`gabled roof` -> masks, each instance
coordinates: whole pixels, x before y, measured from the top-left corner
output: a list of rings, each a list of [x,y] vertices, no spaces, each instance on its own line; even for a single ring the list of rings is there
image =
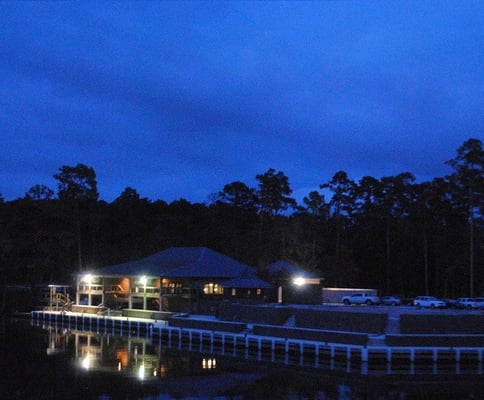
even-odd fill
[[[298,266],[295,265],[283,260],[278,261],[268,265],[264,268],[263,275],[271,279],[290,279],[296,277],[301,277],[309,279],[317,279],[318,276],[310,272],[304,270]]]
[[[140,260],[109,266],[100,269],[94,272],[100,275],[116,275],[131,276],[146,275],[173,278],[235,278],[248,273],[252,276],[255,276],[255,271],[252,267],[217,252],[206,247],[174,247],[154,254]]]
[[[235,278],[224,282],[220,285],[225,288],[231,288],[264,289],[269,289],[273,287],[273,285],[267,282],[256,277],[242,277],[238,278]]]

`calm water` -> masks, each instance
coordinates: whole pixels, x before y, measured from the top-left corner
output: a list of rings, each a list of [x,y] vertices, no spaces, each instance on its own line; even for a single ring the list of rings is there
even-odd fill
[[[173,348],[141,338],[116,336],[74,331],[63,328],[30,326],[30,321],[9,319],[0,321],[0,398],[5,399],[192,399],[244,399],[378,400],[437,399],[441,400],[484,399],[484,375],[480,366],[470,365],[439,367],[430,365],[418,366],[381,367],[365,370],[359,365],[327,363],[327,365],[304,359],[292,360],[260,356],[243,352],[226,354],[195,346],[190,350]]]

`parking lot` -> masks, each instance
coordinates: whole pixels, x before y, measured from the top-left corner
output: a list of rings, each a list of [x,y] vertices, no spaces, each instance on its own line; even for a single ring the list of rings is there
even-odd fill
[[[405,314],[426,314],[424,313],[434,314],[445,313],[446,315],[451,314],[456,314],[460,315],[465,314],[484,315],[484,310],[474,310],[450,308],[437,309],[427,308],[418,308],[414,306],[404,305],[397,306],[375,305],[346,305],[339,303],[327,303],[317,307],[323,309],[333,309],[338,308],[338,311],[359,311],[366,312],[385,313],[394,315]]]

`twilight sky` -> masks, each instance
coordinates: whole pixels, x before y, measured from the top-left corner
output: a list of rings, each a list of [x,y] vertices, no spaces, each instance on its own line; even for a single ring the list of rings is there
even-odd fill
[[[457,148],[468,138],[484,139],[484,1],[424,1],[344,0],[307,2],[178,1],[120,2],[97,1],[57,2],[1,1],[0,10],[0,192],[6,201],[22,197],[33,185],[44,184],[57,191],[54,175],[61,166],[82,163],[95,168],[101,199],[111,202],[129,185],[143,197],[172,201],[182,197],[192,202],[203,202],[226,184],[238,180],[256,188],[255,176],[272,168],[285,173],[298,200],[331,179],[336,171],[345,170],[354,181],[366,175],[379,178],[409,171],[420,181],[451,173],[445,162],[455,156]]]

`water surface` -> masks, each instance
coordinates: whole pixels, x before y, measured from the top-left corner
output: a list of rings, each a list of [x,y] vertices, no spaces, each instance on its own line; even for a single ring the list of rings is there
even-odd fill
[[[29,320],[6,319],[0,322],[0,382],[2,398],[7,399],[216,399],[244,399],[377,400],[437,399],[442,400],[484,399],[484,387],[482,367],[473,362],[456,365],[385,365],[364,367],[360,364],[343,363],[301,358],[289,359],[284,356],[263,355],[241,351],[225,353],[207,346],[169,347],[165,344],[133,335],[129,337],[94,333],[53,326],[31,326]]]

